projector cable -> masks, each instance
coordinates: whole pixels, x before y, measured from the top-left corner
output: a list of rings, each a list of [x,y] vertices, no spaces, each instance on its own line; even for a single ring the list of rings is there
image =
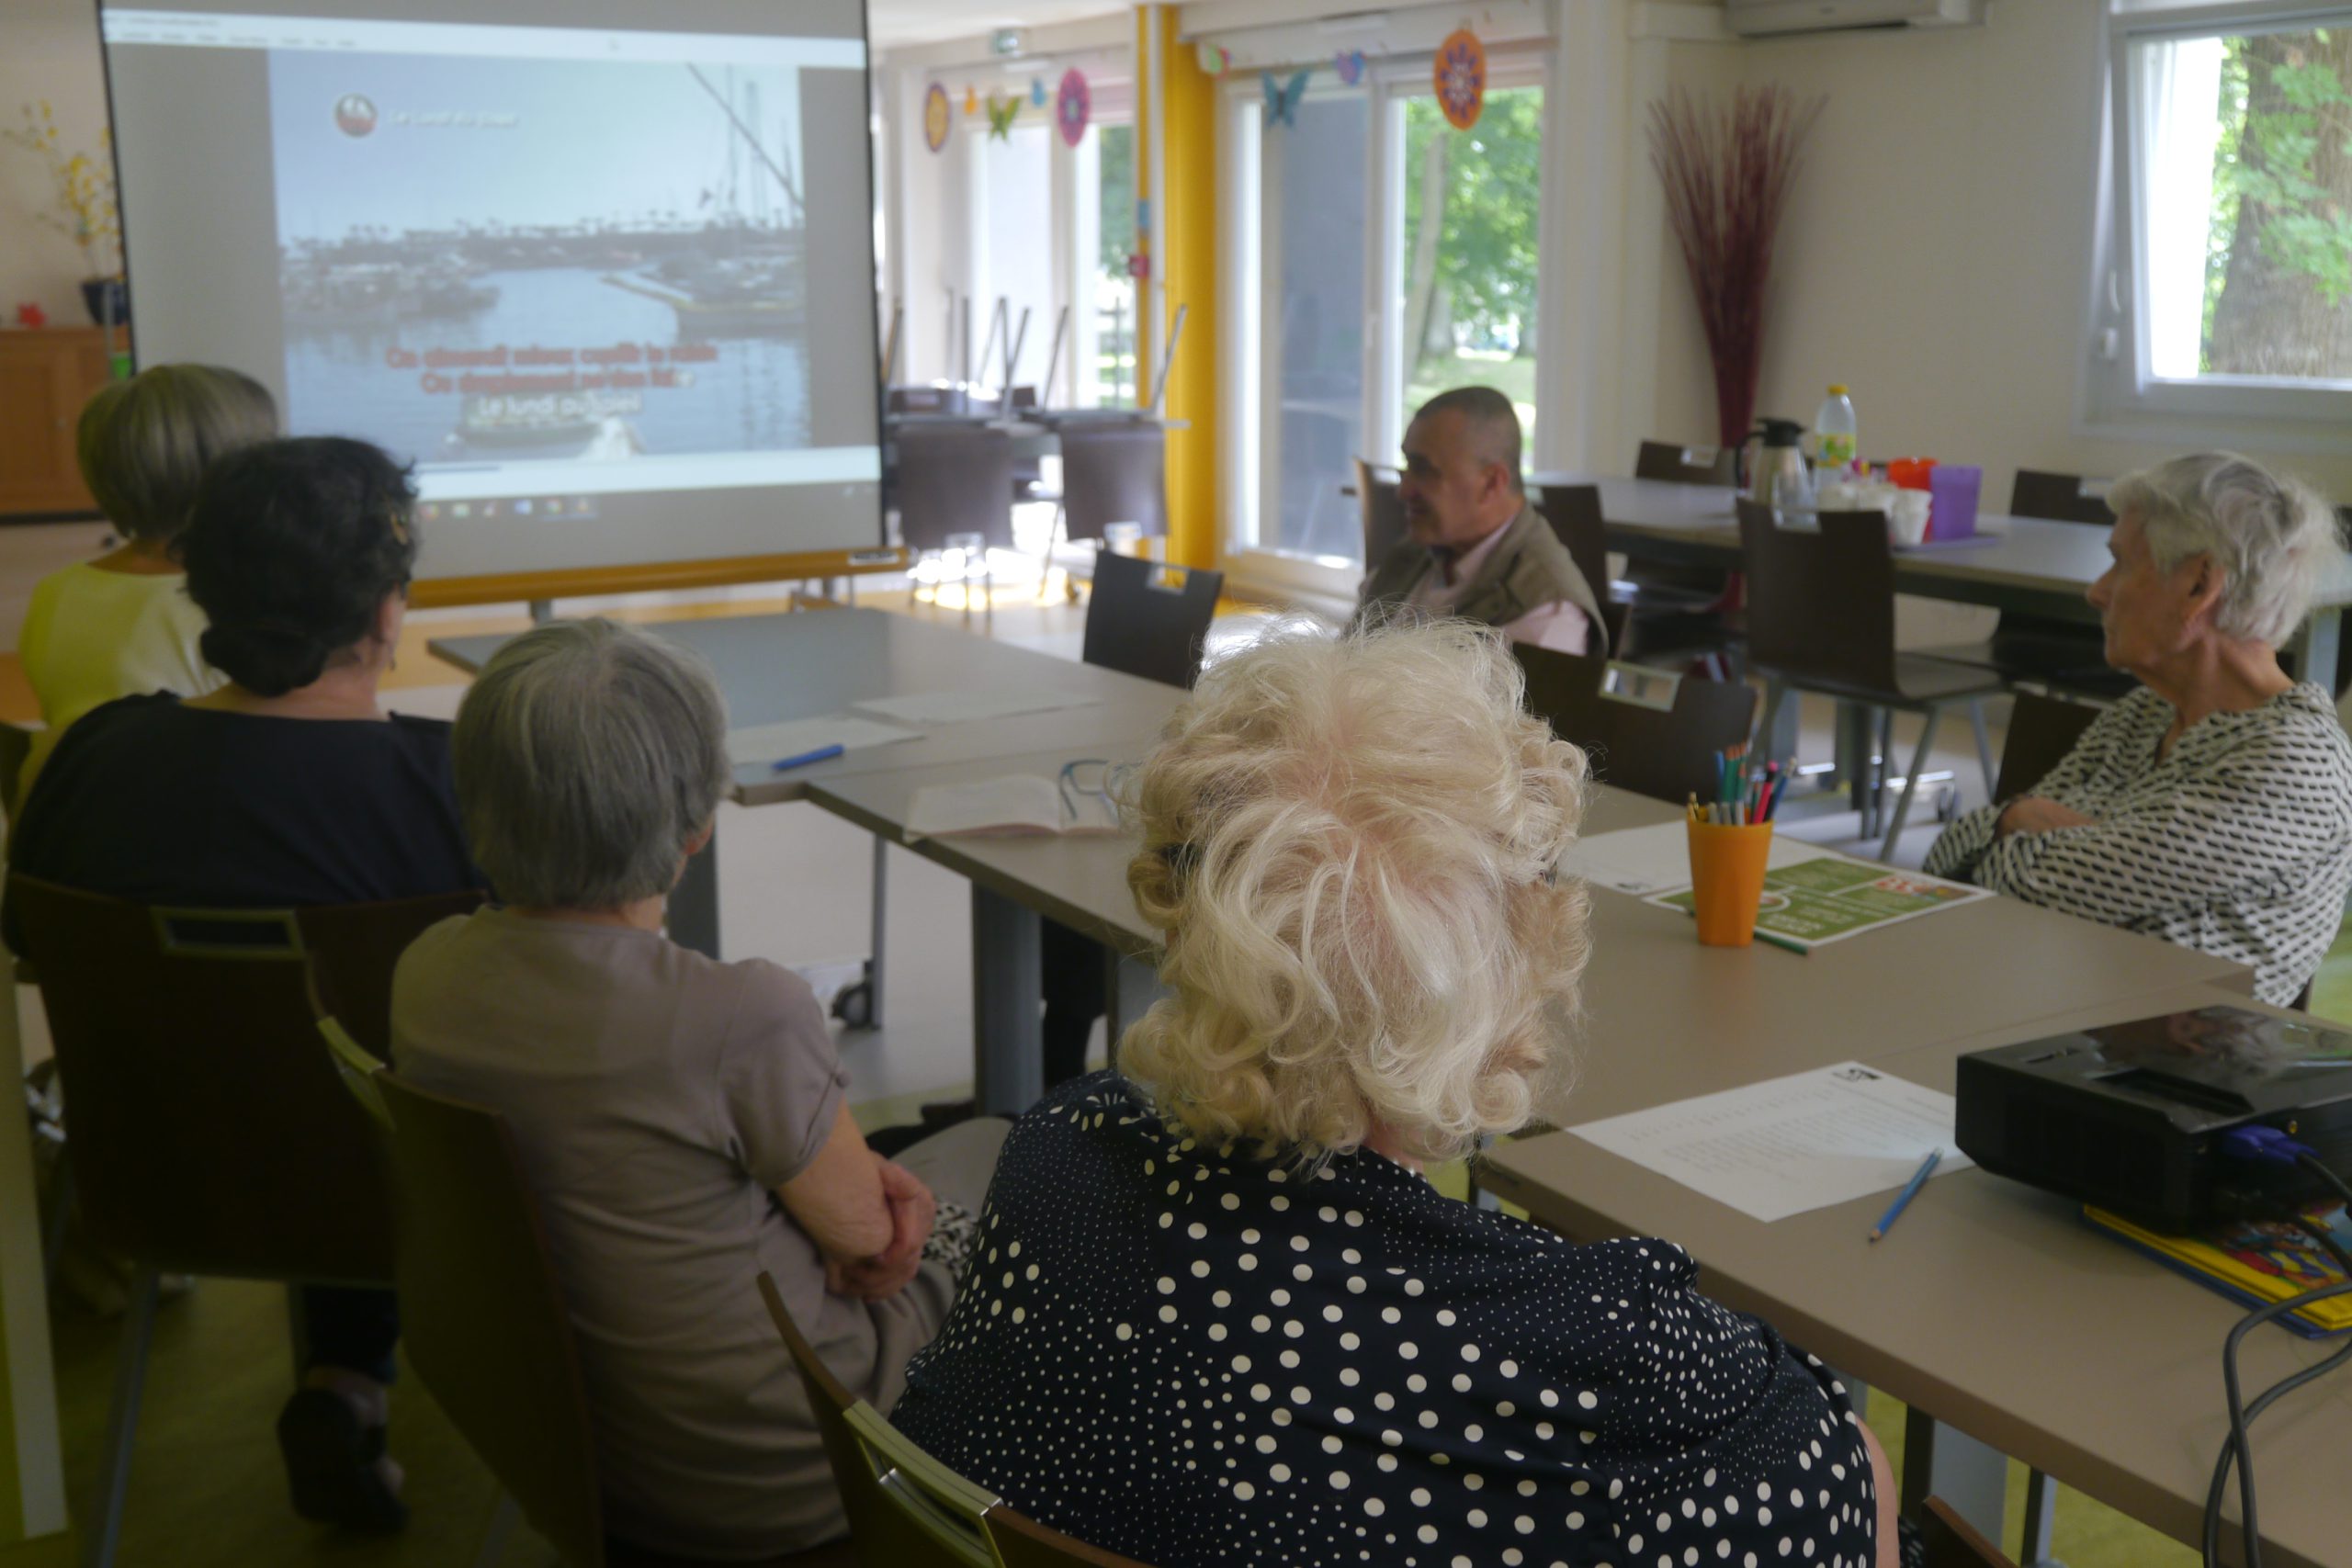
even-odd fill
[[[2352,1343],[2347,1343],[2324,1359],[2279,1380],[2248,1404],[2244,1403],[2236,1357],[2244,1337],[2256,1326],[2325,1300],[2352,1293],[2352,1258],[2324,1227],[2298,1214],[2292,1222],[2314,1239],[2346,1271],[2346,1279],[2254,1310],[2233,1327],[2225,1342],[2222,1362],[2231,1431],[2215,1463],[2204,1510],[2201,1560],[2206,1568],[2222,1568],[2220,1543],[2222,1507],[2233,1461],[2238,1466],[2244,1568],[2260,1568],[2261,1559],[2256,1496],[2248,1430],[2253,1421],[2279,1398],[2330,1372],[2352,1358]],[[2238,1128],[2224,1144],[2224,1152],[2256,1163],[2297,1166],[2312,1174],[2342,1197],[2352,1213],[2352,1189],[2311,1149],[2272,1128]]]

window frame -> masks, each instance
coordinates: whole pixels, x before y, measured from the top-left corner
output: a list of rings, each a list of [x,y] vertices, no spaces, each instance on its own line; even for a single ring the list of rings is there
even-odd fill
[[[2151,368],[2147,239],[2139,213],[2145,158],[2132,55],[2136,44],[2304,30],[2320,26],[2352,27],[2352,5],[2343,0],[2238,0],[2233,4],[2150,4],[2148,0],[2111,0],[2105,20],[2099,200],[2093,238],[2082,409],[2086,434],[2303,452],[2352,452],[2352,377],[2328,382],[2242,376],[2159,377]]]
[[[1263,91],[1255,70],[1237,73],[1219,85],[1221,377],[1229,394],[1220,400],[1222,558],[1235,587],[1286,600],[1351,605],[1366,564],[1277,548],[1263,542],[1262,524],[1280,505],[1280,434],[1265,412],[1279,406],[1280,352],[1261,329],[1267,302],[1280,288],[1280,250],[1270,243],[1265,219],[1280,190],[1271,188],[1264,147]],[[1393,54],[1369,62],[1363,81],[1350,87],[1321,69],[1308,83],[1309,99],[1359,96],[1366,101],[1363,356],[1360,373],[1363,459],[1392,465],[1403,434],[1406,368],[1402,338],[1403,132],[1405,99],[1432,96],[1430,52]],[[1547,128],[1555,110],[1550,39],[1493,47],[1489,55],[1488,89],[1541,87]],[[1549,280],[1539,277],[1539,296],[1549,292]],[[1536,384],[1543,385],[1540,345]]]

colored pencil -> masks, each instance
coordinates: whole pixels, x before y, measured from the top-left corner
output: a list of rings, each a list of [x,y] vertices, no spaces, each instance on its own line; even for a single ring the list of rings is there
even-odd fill
[[[1940,1146],[1929,1152],[1907,1184],[1869,1234],[1868,1241],[1872,1244],[1878,1241],[1894,1224],[1937,1168],[1941,1157],[1941,1150]]]

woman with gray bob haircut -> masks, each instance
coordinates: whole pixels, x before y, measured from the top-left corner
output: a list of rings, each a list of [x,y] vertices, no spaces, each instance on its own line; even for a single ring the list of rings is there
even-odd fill
[[[1541,1227],[1441,1195],[1423,1168],[1561,1105],[1555,1075],[1589,946],[1586,890],[1563,869],[1584,813],[1586,759],[1524,711],[1523,678],[1500,633],[1458,620],[1263,639],[1208,669],[1136,777],[1129,886],[1145,922],[1164,934],[1163,999],[1125,1034],[1117,1069],[1058,1088],[1016,1125],[989,1192],[981,1266],[936,1342],[917,1359],[894,1424],[934,1457],[1055,1529],[1164,1568],[1267,1561],[1301,1568],[1398,1563],[1774,1561],[1781,1540],[1805,1540],[1805,1562],[1893,1568],[1892,1493],[1883,1461],[1826,1368],[1792,1352],[1769,1325],[1706,1300],[1681,1249],[1647,1237],[1577,1247]]]
[[[724,705],[707,664],[688,649],[597,618],[541,627],[509,643],[478,679],[461,707],[454,738],[459,803],[477,860],[509,904],[528,908],[615,908],[669,893],[686,857],[707,840],[718,801],[730,784]]]
[[[2178,457],[2111,487],[2110,566],[2087,592],[2103,621],[2106,660],[2143,684],[2093,722],[2074,750],[2027,794],[1962,816],[1939,837],[1925,869],[2093,919],[2154,935],[2252,966],[2261,1000],[2290,1005],[2306,987],[2336,933],[2352,878],[2352,753],[2330,691],[2284,673],[2277,651],[2304,621],[2321,581],[2342,563],[2336,514],[2310,487],[2233,453]]]
[[[503,903],[429,930],[401,960],[393,991],[393,1051],[404,1077],[503,1112],[551,1232],[594,1417],[608,1529],[633,1547],[667,1557],[730,1560],[783,1556],[838,1537],[847,1528],[804,1391],[749,1283],[762,1269],[775,1277],[797,1324],[856,1394],[887,1411],[899,1395],[907,1361],[942,1324],[1005,1123],[989,1118],[947,1130],[888,1162],[871,1150],[849,1114],[845,1076],[818,1000],[801,977],[763,959],[722,963],[673,943],[663,932],[664,902],[690,856],[706,847],[729,776],[724,702],[701,659],[647,632],[593,619],[539,626],[504,646],[464,698],[453,739],[459,814]]]

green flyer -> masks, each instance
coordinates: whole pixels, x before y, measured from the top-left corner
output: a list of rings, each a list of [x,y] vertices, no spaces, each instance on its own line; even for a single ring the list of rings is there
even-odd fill
[[[1801,952],[1941,909],[1993,897],[1984,889],[1834,855],[1826,855],[1767,871],[1756,929],[1757,939]],[[1693,891],[1686,887],[1651,897],[1648,902],[1690,912],[1693,907]]]

